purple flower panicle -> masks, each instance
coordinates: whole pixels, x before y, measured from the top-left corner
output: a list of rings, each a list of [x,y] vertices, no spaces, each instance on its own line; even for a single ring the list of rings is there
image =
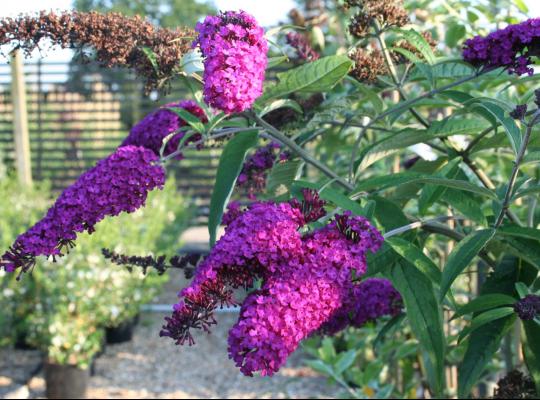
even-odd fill
[[[207,331],[214,322],[213,311],[221,305],[238,303],[233,299],[233,289],[240,287],[250,288],[257,279],[261,282],[260,288],[248,295],[241,307],[239,320],[232,328],[229,335],[229,355],[246,376],[258,371],[263,375],[272,375],[281,367],[303,339],[317,332],[343,308],[347,310],[358,310],[350,324],[360,324],[384,314],[394,312],[396,296],[387,286],[386,282],[352,286],[353,271],[358,277],[366,272],[366,251],[377,251],[382,242],[382,235],[364,218],[344,214],[322,229],[302,235],[298,229],[319,215],[324,204],[312,191],[305,190],[304,201],[277,204],[266,202],[253,203],[247,210],[237,214],[229,223],[223,236],[200,266],[191,285],[180,292],[181,301],[175,306],[172,317],[167,318],[160,335],[172,337],[178,344],[194,342],[190,332],[194,328]],[[357,296],[364,304],[351,304],[351,294]]]
[[[533,320],[536,316],[540,315],[540,296],[536,295],[529,294],[524,297],[518,301],[514,305],[514,309],[518,316],[522,320]]]
[[[304,60],[309,62],[318,60],[320,57],[319,53],[314,50],[305,35],[297,32],[289,32],[286,37],[287,44],[294,48],[296,52],[299,59]]]
[[[164,150],[164,155],[166,156],[176,151],[179,143],[186,133],[180,130],[188,124],[175,113],[167,108],[182,108],[201,120],[203,122],[207,122],[205,114],[201,107],[195,102],[191,100],[184,100],[176,103],[170,103],[147,115],[131,129],[130,133],[121,146],[133,145],[145,147],[153,151],[156,155],[160,155],[163,139],[172,133],[177,133],[168,142]],[[186,143],[197,141],[201,139],[200,134],[195,134],[186,141]],[[176,159],[182,159],[181,155]]]
[[[333,335],[349,326],[359,328],[368,323],[386,315],[395,316],[401,312],[403,305],[401,296],[388,280],[380,278],[370,278],[358,283],[351,284],[349,288],[349,295],[346,299],[343,307],[336,312],[324,325],[321,329],[321,332],[328,335]]]
[[[76,182],[65,190],[48,211],[45,217],[24,233],[20,235],[12,246],[1,258],[0,265],[10,272],[20,268],[24,273],[32,268],[37,256],[62,256],[66,250],[73,246],[78,233],[85,232],[92,233],[96,224],[107,216],[115,216],[124,211],[130,213],[143,206],[150,191],[163,186],[165,179],[165,172],[161,166],[155,164],[158,158],[151,150],[135,146],[126,146],[118,149],[108,157],[100,161],[92,168],[80,176]]]
[[[288,153],[279,151],[282,147],[277,143],[273,142],[265,146],[257,149],[254,154],[247,158],[239,175],[237,181],[237,187],[245,188],[249,199],[253,200],[256,199],[258,193],[262,192],[265,188],[268,171],[273,167],[279,155],[279,161],[286,161],[289,157]]]
[[[214,16],[207,16],[203,22],[197,24],[196,31],[200,34],[193,44],[193,48],[199,45],[204,59],[204,97],[207,104],[228,114],[243,111],[251,107],[255,100],[262,94],[265,71],[267,64],[267,56],[268,46],[264,35],[264,31],[253,17],[244,11],[235,12],[231,11]]]
[[[463,53],[464,60],[478,67],[483,67],[488,69],[502,67],[506,69],[511,73],[521,75],[526,73],[532,76],[533,68],[529,66],[532,62],[532,56],[538,56],[540,48],[540,18],[533,18],[518,24],[510,25],[505,28],[492,32],[485,37],[479,36],[469,39],[465,43]]]

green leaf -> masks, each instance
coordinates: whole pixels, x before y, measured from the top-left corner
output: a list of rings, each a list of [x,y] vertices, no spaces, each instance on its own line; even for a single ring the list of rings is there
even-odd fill
[[[199,133],[203,133],[205,131],[205,127],[198,117],[197,117],[186,110],[180,107],[167,107],[167,111],[168,110],[176,114],[180,118],[190,125],[192,129]]]
[[[446,59],[440,61],[433,65],[432,70],[433,74],[436,79],[453,79],[462,78],[474,74],[475,72],[474,68],[469,64],[465,62],[461,59]]]
[[[529,150],[527,154],[525,156],[523,160],[523,164],[534,163],[539,163],[540,161],[540,151],[538,150]]]
[[[142,46],[141,49],[147,58],[150,62],[154,70],[154,72],[157,76],[159,73],[159,67],[156,55],[151,48],[146,46]]]
[[[462,25],[458,23],[452,23],[446,31],[445,40],[448,47],[453,48],[457,45],[460,40],[462,40],[466,32],[466,28]]]
[[[523,325],[523,351],[526,364],[529,372],[535,383],[537,393],[540,393],[540,326],[534,321],[522,321]]]
[[[287,56],[277,56],[275,57],[269,57],[268,60],[267,69],[270,69],[276,66],[281,64],[289,59]]]
[[[292,93],[311,93],[326,92],[336,85],[348,72],[352,65],[352,61],[345,55],[328,56],[277,75],[279,82],[276,84],[267,88],[264,93],[258,101],[259,105],[272,98],[282,97]]]
[[[440,199],[447,189],[445,186],[438,186],[426,185],[422,190],[418,201],[419,215],[425,215],[429,208]],[[451,160],[439,170],[435,172],[434,177],[454,179],[458,175],[461,158],[458,157],[452,160]]]
[[[518,8],[521,12],[527,14],[529,11],[529,9],[523,0],[514,0],[514,3]]]
[[[369,178],[358,184],[355,190],[359,192],[375,189],[378,191],[409,183],[422,183],[438,185],[479,194],[493,199],[497,199],[496,193],[488,189],[474,185],[466,181],[436,178],[429,175],[406,172],[382,176],[380,176]]]
[[[514,119],[506,115],[504,109],[498,105],[491,102],[486,101],[482,101],[478,103],[475,102],[468,105],[474,107],[471,109],[480,108],[489,112],[504,128],[508,138],[516,155],[521,147],[522,139],[521,132]]]
[[[470,193],[464,192],[454,189],[448,188],[441,199],[457,211],[466,217],[482,225],[486,225],[486,219],[482,210],[482,203],[475,196]]]
[[[470,325],[461,331],[458,337],[458,343],[460,342],[467,336],[479,328],[489,323],[499,319],[513,315],[514,311],[513,307],[500,307],[486,311],[473,318]]]
[[[334,372],[331,366],[327,364],[321,360],[305,360],[306,364],[315,371],[323,374],[327,376],[334,376]]]
[[[508,225],[502,227],[498,229],[498,234],[503,235],[522,238],[535,240],[540,241],[540,230],[535,228],[523,227],[515,225]]]
[[[456,135],[477,133],[485,129],[489,126],[484,120],[477,119],[449,118],[443,120],[433,122],[430,128],[421,130],[413,129],[405,129],[391,136],[385,138],[363,149],[359,156],[360,162],[356,171],[362,171],[377,161],[386,157],[409,146],[420,143],[424,143],[435,138],[441,138]]]
[[[301,106],[295,101],[290,99],[279,99],[272,102],[267,106],[262,109],[259,114],[259,117],[262,117],[271,112],[281,108],[289,108],[293,110],[299,114],[303,114],[303,110]]]
[[[453,315],[452,319],[454,319],[470,313],[477,313],[492,309],[498,307],[511,305],[515,303],[516,299],[511,296],[505,294],[497,293],[488,294],[482,295],[470,301],[466,304],[458,309],[456,313]]]
[[[435,63],[435,56],[431,47],[424,37],[419,33],[413,29],[406,30],[402,29],[396,30],[401,33],[406,41],[413,45],[420,52],[427,63],[431,65]]]
[[[473,232],[461,240],[449,256],[446,265],[443,270],[441,279],[440,298],[443,299],[454,281],[458,276],[472,261],[495,234],[496,230],[494,229],[486,229]]]
[[[363,278],[371,277],[383,272],[386,269],[390,267],[400,260],[400,256],[384,241],[382,247],[375,253],[367,252],[367,271]]]
[[[391,318],[381,329],[377,335],[373,343],[373,348],[378,348],[385,340],[386,336],[392,334],[397,329],[398,329],[405,318],[405,313],[401,313]]]
[[[452,115],[439,121],[433,121],[427,131],[430,136],[435,137],[444,137],[456,135],[462,135],[466,134],[471,135],[479,133],[489,127],[489,124],[480,119],[472,119],[464,118],[461,116],[456,116]]]
[[[410,222],[404,213],[401,207],[395,203],[383,197],[377,196],[372,197],[376,204],[375,209],[375,217],[378,223],[387,231],[404,226],[410,223]],[[415,236],[413,233],[413,237]]]
[[[280,186],[285,186],[288,190],[292,184],[297,177],[301,169],[304,164],[302,160],[291,160],[293,161],[280,162],[276,163],[272,168],[268,175],[267,182],[267,189],[268,193],[275,193],[276,189]]]
[[[241,171],[248,150],[256,145],[258,140],[258,130],[240,132],[229,141],[223,150],[220,159],[215,182],[211,198],[208,225],[211,247],[215,244],[218,229],[225,209],[228,203],[236,182],[238,176]]]
[[[515,200],[522,197],[534,194],[540,192],[540,185],[533,185],[523,189],[519,190],[513,197],[513,200]]]
[[[318,128],[321,124],[330,122],[334,122],[338,120],[338,118],[343,116],[351,111],[352,103],[350,98],[346,97],[340,97],[330,100],[326,101],[321,104],[320,111],[316,112],[307,124],[305,128],[309,130]]]
[[[357,351],[352,349],[340,354],[333,368],[336,374],[340,375],[346,370],[350,367],[351,367],[355,360],[356,359]]]
[[[443,328],[442,308],[438,300],[431,282],[426,276],[413,266],[406,263],[397,263],[392,269],[389,277],[396,288],[400,292],[405,304],[409,321],[413,332],[419,341],[422,348],[428,355],[427,359],[434,372],[428,375],[430,387],[435,395],[441,395],[444,387],[444,371],[445,349],[446,343]]]
[[[526,284],[522,282],[518,282],[515,284],[515,288],[520,298],[523,298],[529,294],[529,290]]]
[[[417,247],[412,243],[406,240],[396,237],[386,239],[386,242],[391,246],[393,250],[424,274],[436,285],[439,285],[441,280],[441,272],[437,266]]]
[[[526,261],[535,267],[540,270],[540,246],[538,245],[538,241],[521,238],[518,240],[514,238],[506,237],[504,240],[504,242],[510,245],[507,249],[507,252],[516,256]]]

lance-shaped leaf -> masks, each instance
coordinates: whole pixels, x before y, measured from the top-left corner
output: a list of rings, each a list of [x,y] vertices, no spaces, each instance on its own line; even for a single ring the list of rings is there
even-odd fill
[[[352,61],[346,55],[335,55],[326,57],[279,74],[277,76],[279,82],[272,86],[266,88],[264,93],[256,103],[261,104],[270,99],[286,96],[291,93],[311,93],[326,92],[336,85],[348,72],[352,65]]]
[[[241,171],[248,150],[256,145],[258,140],[258,130],[253,130],[239,133],[228,142],[221,155],[218,168],[215,182],[211,198],[208,225],[211,246],[215,244],[218,229],[225,209],[228,203],[235,185],[237,178]]]
[[[473,232],[460,241],[450,255],[442,273],[440,293],[440,298],[443,299],[454,281],[458,276],[472,261],[495,234],[495,229],[486,229]]]

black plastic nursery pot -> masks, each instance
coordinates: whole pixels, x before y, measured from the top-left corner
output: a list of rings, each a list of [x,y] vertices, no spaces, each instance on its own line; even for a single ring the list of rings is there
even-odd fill
[[[116,327],[106,328],[106,340],[107,344],[115,344],[127,342],[132,340],[135,328],[139,319],[139,315],[123,322]]]
[[[18,350],[36,350],[38,349],[34,346],[28,343],[27,339],[27,335],[24,333],[19,333],[21,334],[17,334],[14,344],[14,348]]]
[[[85,399],[90,375],[88,369],[83,369],[70,365],[61,365],[49,363],[45,363],[46,397],[50,399]]]

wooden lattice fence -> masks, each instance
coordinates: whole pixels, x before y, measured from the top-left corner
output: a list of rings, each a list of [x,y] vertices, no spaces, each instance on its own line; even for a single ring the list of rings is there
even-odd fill
[[[155,93],[144,95],[142,85],[130,73],[120,70],[104,70],[88,65],[51,62],[35,62],[22,65],[26,91],[27,119],[30,148],[31,171],[34,180],[50,182],[53,190],[61,190],[74,181],[81,173],[112,152],[127,134],[132,126],[146,114],[160,105],[181,99],[186,94],[180,89],[173,86],[170,93],[162,97]],[[204,222],[220,150],[213,148],[200,151],[188,151],[184,160],[173,168],[181,192],[195,201],[199,211],[199,222]],[[15,97],[12,93],[12,65],[4,62],[0,67],[0,157],[7,166],[15,165],[14,114],[14,103]]]

